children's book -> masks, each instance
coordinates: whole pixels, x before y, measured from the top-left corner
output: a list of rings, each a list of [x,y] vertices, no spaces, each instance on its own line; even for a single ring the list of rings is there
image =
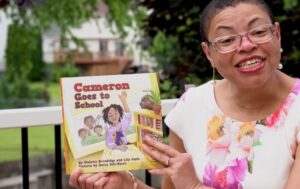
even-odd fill
[[[64,139],[64,145],[66,172],[69,175],[74,168],[81,167],[84,173],[120,171],[157,168],[163,166],[143,152],[141,146],[146,135],[151,137],[156,140],[163,141],[163,131],[162,124],[161,105],[158,80],[156,73],[144,73],[142,74],[131,74],[77,77],[66,77],[60,79],[61,87]]]

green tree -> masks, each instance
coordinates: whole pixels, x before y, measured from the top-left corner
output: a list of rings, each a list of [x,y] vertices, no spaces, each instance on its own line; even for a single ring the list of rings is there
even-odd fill
[[[26,79],[33,80],[39,80],[42,76],[44,65],[42,58],[42,52],[41,35],[40,28],[29,25],[23,24],[24,23],[13,22],[8,29],[7,46],[5,52],[6,57],[7,67],[5,74],[8,78],[10,82],[12,82],[17,79],[28,80]]]
[[[163,84],[162,93],[170,97],[179,96],[184,89],[184,85],[188,83],[200,84],[204,82],[212,77],[212,70],[210,65],[206,59],[200,47],[200,30],[199,25],[202,9],[208,4],[209,0],[202,1],[194,0],[185,1],[181,0],[166,0],[162,1],[152,0],[140,0],[138,5],[145,6],[151,13],[144,24],[145,35],[153,39],[149,49],[150,53],[156,58],[159,66],[163,68],[162,75],[163,80],[161,81]],[[300,44],[300,33],[298,25],[300,22],[300,10],[299,1],[295,0],[275,0],[273,1],[266,1],[271,7],[274,12],[275,19],[280,21],[282,29],[282,43],[283,53],[282,55],[283,71],[294,76],[300,76],[298,71],[300,54],[299,48]]]
[[[53,25],[57,26],[60,31],[60,43],[61,47],[68,50],[68,40],[72,40],[78,47],[86,49],[85,44],[71,33],[72,28],[80,27],[81,24],[91,19],[95,19],[107,12],[106,16],[110,21],[115,23],[124,36],[126,33],[123,27],[131,25],[135,14],[130,15],[129,9],[135,8],[131,0],[71,0],[32,1],[28,0],[20,1],[1,1],[0,8],[3,8],[8,16],[12,20],[12,24],[9,28],[8,45],[5,53],[7,66],[5,74],[0,83],[1,88],[5,90],[0,92],[0,98],[16,98],[29,99],[37,95],[32,95],[28,86],[30,79],[36,79],[42,73],[42,69],[37,68],[42,65],[41,56],[41,33],[48,30]],[[17,91],[25,91],[29,92],[20,93]],[[14,86],[12,90],[11,85]]]

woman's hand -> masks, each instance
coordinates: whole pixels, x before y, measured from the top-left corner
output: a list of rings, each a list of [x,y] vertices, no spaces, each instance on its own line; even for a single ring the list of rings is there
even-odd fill
[[[152,139],[148,136],[146,136],[145,140],[148,144],[143,144],[143,150],[148,154],[154,159],[167,166],[165,168],[155,169],[148,171],[153,174],[168,176],[170,177],[175,187],[179,189],[186,188],[192,189],[196,189],[205,188],[197,177],[193,164],[192,159],[190,155],[186,153],[181,153],[169,146],[165,144],[159,142]]]
[[[72,172],[69,182],[70,185],[75,188],[86,189],[121,189],[119,188],[126,189],[131,189],[133,186],[133,182],[131,177],[128,173],[124,172],[99,173],[91,174],[83,174],[80,169],[77,169]]]

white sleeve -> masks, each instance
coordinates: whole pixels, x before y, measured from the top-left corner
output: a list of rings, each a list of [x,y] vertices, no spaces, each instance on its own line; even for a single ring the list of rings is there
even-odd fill
[[[297,128],[297,129],[296,133],[297,131],[296,135],[297,141],[300,146],[300,123]]]
[[[288,125],[293,125],[295,126],[291,129],[293,132],[293,136],[295,137],[296,135],[296,139],[299,145],[300,143],[300,119],[299,115],[300,109],[300,92],[296,97],[294,103],[290,109],[290,111],[288,113],[289,118],[290,116],[291,124]]]
[[[294,136],[296,135],[296,139],[299,145],[300,143],[300,120],[299,116],[300,110],[300,91],[295,100],[297,102],[293,102],[295,103],[294,109],[292,113],[289,112],[290,116],[294,119],[292,120],[296,119],[297,123],[296,121],[296,128],[293,130],[296,132]]]
[[[176,103],[176,104],[167,115],[164,121],[165,121],[166,125],[178,136],[181,138],[183,138],[183,134],[184,130],[183,126],[184,124],[184,116],[185,104],[184,102],[185,92],[179,99]]]

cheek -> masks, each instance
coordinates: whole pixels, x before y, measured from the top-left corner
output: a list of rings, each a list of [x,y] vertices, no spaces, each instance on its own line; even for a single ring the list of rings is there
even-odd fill
[[[270,45],[266,47],[265,52],[268,52],[269,60],[271,65],[274,65],[274,67],[277,67],[279,62],[280,62],[281,58],[280,46],[277,44],[270,44]]]
[[[281,53],[279,52],[274,52],[276,53],[272,53],[274,54],[269,56],[271,56],[271,63],[276,66],[278,65],[279,62],[280,64],[281,57]]]
[[[232,53],[227,53],[229,54],[222,54],[216,55],[212,58],[213,64],[213,65],[222,76],[226,75],[226,73],[230,71],[233,67],[233,55],[230,54]]]
[[[211,53],[211,63],[217,67],[221,67],[225,65],[231,64],[231,61],[232,63],[234,57],[234,53],[235,51],[231,53],[220,54],[222,53],[214,52],[216,53]]]

